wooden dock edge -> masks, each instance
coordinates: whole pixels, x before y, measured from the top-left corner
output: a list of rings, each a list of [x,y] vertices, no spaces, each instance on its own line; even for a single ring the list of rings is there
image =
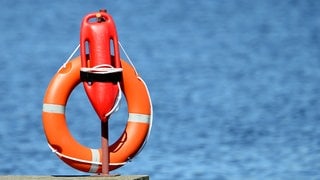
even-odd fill
[[[0,175],[0,179],[3,180],[71,180],[75,179],[86,180],[149,180],[149,176],[147,175],[129,175],[109,176],[107,177],[103,176],[89,176],[83,175],[85,176],[69,175],[59,175],[39,176],[25,175],[27,176],[21,175]]]

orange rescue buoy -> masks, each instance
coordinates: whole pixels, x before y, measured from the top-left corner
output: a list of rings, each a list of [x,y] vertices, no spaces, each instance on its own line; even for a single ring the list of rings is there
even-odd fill
[[[80,74],[81,62],[80,57],[76,57],[69,62],[57,72],[51,81],[46,91],[43,104],[42,117],[44,130],[49,146],[57,155],[64,162],[74,168],[84,172],[101,173],[101,158],[102,154],[101,149],[92,149],[85,146],[76,141],[68,129],[66,120],[65,109],[69,96],[73,90],[80,82]],[[121,60],[123,70],[121,82],[121,88],[128,104],[128,121],[125,130],[116,142],[109,147],[110,159],[109,169],[113,170],[120,167],[135,156],[141,149],[145,143],[150,130],[150,126],[152,119],[152,105],[148,90],[144,82],[137,74],[133,67],[126,62]]]

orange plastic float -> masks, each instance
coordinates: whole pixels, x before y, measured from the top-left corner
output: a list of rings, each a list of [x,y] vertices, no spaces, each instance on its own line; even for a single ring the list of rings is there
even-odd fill
[[[50,83],[45,94],[42,113],[43,125],[47,140],[50,147],[62,161],[74,168],[84,172],[101,173],[101,149],[92,149],[81,144],[74,139],[67,126],[65,110],[69,96],[73,90],[80,82],[80,74],[81,62],[80,57],[76,57],[69,62],[58,71],[53,78]],[[122,74],[122,78],[120,82],[122,91],[126,99],[128,107],[128,121],[125,130],[116,142],[109,147],[110,159],[109,169],[113,170],[120,167],[135,156],[141,149],[145,143],[149,132],[152,118],[152,108],[151,101],[148,90],[143,80],[137,74],[133,67],[121,59],[121,64],[123,69]]]

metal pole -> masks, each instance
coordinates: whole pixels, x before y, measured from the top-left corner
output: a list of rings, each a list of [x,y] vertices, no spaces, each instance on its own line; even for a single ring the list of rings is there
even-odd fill
[[[109,168],[110,156],[109,151],[108,134],[108,120],[105,122],[101,121],[101,139],[102,157],[102,174],[100,175],[109,175]]]

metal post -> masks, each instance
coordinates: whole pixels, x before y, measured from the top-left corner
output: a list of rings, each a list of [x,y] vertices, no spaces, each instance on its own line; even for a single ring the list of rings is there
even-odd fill
[[[108,121],[109,117],[107,117],[107,119],[105,122],[101,121],[101,139],[102,157],[102,175],[109,176],[109,165],[110,161],[109,146],[108,137],[109,139],[108,125]],[[100,22],[106,21],[105,20],[105,19],[100,17],[98,17],[97,21]],[[98,11],[101,12],[107,12],[107,10],[106,9],[102,9]]]
[[[102,157],[102,171],[101,175],[109,175],[109,170],[110,156],[109,151],[108,134],[108,120],[105,122],[101,121],[101,139]]]

